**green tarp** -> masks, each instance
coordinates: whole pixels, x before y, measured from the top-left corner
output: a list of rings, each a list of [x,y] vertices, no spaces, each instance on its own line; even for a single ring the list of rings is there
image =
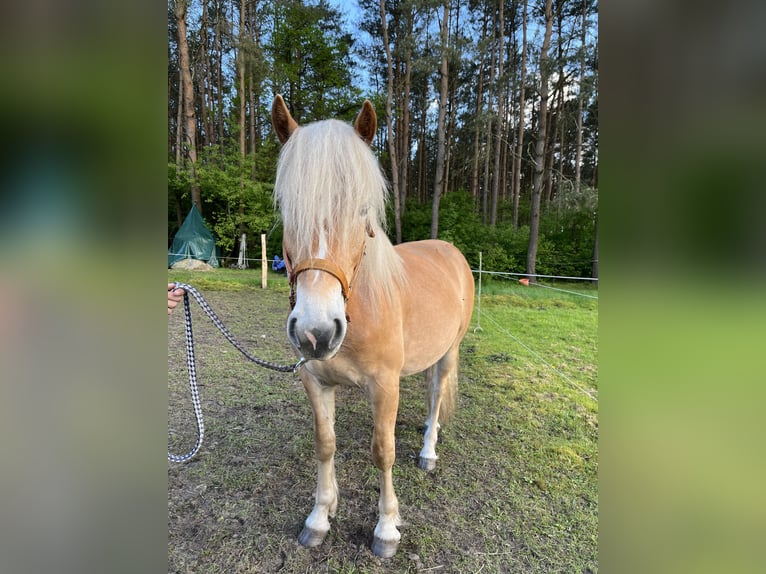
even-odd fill
[[[216,248],[214,236],[207,227],[195,204],[193,204],[191,209],[184,222],[174,237],[172,244],[168,252],[168,267],[179,261],[186,259],[195,259],[203,261],[214,267],[219,267],[218,261],[220,254]]]

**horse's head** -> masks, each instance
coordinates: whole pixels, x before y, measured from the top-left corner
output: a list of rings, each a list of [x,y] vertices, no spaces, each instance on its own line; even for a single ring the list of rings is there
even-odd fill
[[[352,127],[342,122],[332,121],[319,122],[302,127],[293,119],[281,96],[277,95],[272,106],[272,125],[283,147],[277,171],[275,195],[280,205],[284,227],[283,251],[291,287],[291,310],[287,323],[287,334],[292,345],[307,359],[328,360],[337,353],[345,338],[347,326],[346,304],[353,291],[353,282],[365,251],[366,238],[372,235],[366,204],[358,198],[357,172],[365,167],[355,160],[357,156],[372,155],[369,149],[378,121],[372,104],[366,100]]]

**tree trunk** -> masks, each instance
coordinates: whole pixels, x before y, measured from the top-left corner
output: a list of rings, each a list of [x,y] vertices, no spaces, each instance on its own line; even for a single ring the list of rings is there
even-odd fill
[[[420,203],[424,203],[427,199],[427,164],[428,166],[427,156],[428,152],[427,147],[427,119],[428,99],[425,96],[420,104],[422,104],[419,130],[420,130],[418,147],[418,177],[419,181],[418,188],[418,199]]]
[[[519,118],[515,167],[513,177],[512,189],[513,199],[513,211],[512,216],[514,229],[518,229],[518,213],[520,193],[522,162],[523,164],[523,155],[525,116],[525,93],[526,71],[527,47],[527,10],[528,0],[524,0],[523,6],[522,27],[522,46],[521,75],[519,95]]]
[[[441,25],[441,60],[440,73],[441,77],[440,94],[437,128],[437,156],[433,194],[431,229],[430,237],[435,240],[438,236],[439,204],[444,182],[444,170],[446,142],[445,137],[445,125],[448,89],[449,85],[448,66],[449,12],[450,4],[446,0],[443,6],[443,13]]]
[[[555,110],[555,104],[552,104],[548,115],[547,126],[554,129],[546,141],[544,171],[543,179],[544,183],[543,201],[547,211],[552,198],[553,172],[554,157],[556,140],[558,136],[559,120],[559,115]],[[550,98],[552,103],[557,96],[556,91]]]
[[[456,131],[456,120],[457,114],[454,109],[455,103],[457,99],[457,75],[452,75],[449,81],[446,116],[445,123],[445,142],[450,142],[454,141],[454,135]],[[442,194],[446,194],[454,189],[453,161],[453,146],[445,144],[445,155],[444,180],[442,188]],[[460,26],[460,3],[455,3],[454,22],[454,32],[448,30],[448,37],[458,37]],[[459,62],[461,57],[457,53],[454,57],[454,61]],[[460,43],[454,43],[454,49],[459,49]]]
[[[451,81],[447,99],[447,108],[445,112],[445,151],[443,183],[442,188],[442,195],[445,195],[453,189],[452,184],[452,154],[453,146],[446,145],[446,141],[453,141],[453,136],[455,129],[455,116],[452,107],[455,100],[454,81]]]
[[[400,199],[399,182],[400,184],[397,158],[396,139],[393,131],[392,110],[393,88],[393,63],[391,51],[389,43],[387,21],[385,7],[385,0],[380,0],[380,11],[383,40],[386,55],[387,69],[386,120],[388,145],[392,172],[391,182],[393,190],[396,243],[401,243],[402,237]]]
[[[490,226],[495,227],[497,220],[498,198],[500,192],[502,148],[504,124],[504,89],[502,88],[504,81],[504,41],[505,37],[504,16],[504,0],[499,0],[499,12],[498,23],[499,29],[497,50],[498,54],[497,74],[498,86],[496,90],[498,117],[496,132],[496,140],[494,152],[494,175],[492,189],[490,220]]]
[[[262,118],[257,106],[260,101],[261,87],[259,78],[260,72],[259,62],[255,62],[249,69],[249,114],[250,120],[249,127],[250,145],[249,144],[250,153],[255,157],[256,151],[260,148],[262,129]],[[260,28],[263,17],[258,11],[258,6],[256,1],[249,4],[249,28],[254,44],[255,53],[260,58],[262,54],[261,49],[261,30]],[[252,169],[252,177],[255,182],[258,176],[255,160]]]
[[[479,64],[478,83],[476,99],[476,106],[474,136],[471,178],[471,194],[474,199],[474,204],[478,206],[479,190],[479,172],[480,142],[482,131],[483,91],[485,61],[482,56]],[[488,19],[488,14],[484,14],[481,44],[486,40]]]
[[[239,103],[239,116],[238,120],[240,161],[239,177],[240,181],[240,188],[238,212],[239,216],[238,234],[240,238],[245,231],[244,223],[245,211],[245,162],[247,152],[246,145],[246,83],[245,79],[247,66],[246,61],[246,52],[243,48],[245,43],[245,32],[246,4],[245,0],[240,0],[239,19],[239,39],[236,57],[237,87]]]
[[[574,188],[575,194],[579,194],[581,181],[582,144],[583,142],[583,112],[584,98],[583,87],[585,76],[586,29],[587,17],[587,0],[583,0],[581,38],[581,45],[578,102],[577,111],[576,146],[575,161]]]
[[[489,196],[491,188],[491,178],[490,167],[492,143],[493,123],[493,108],[496,79],[496,54],[494,48],[491,52],[489,85],[488,92],[488,112],[486,130],[484,161],[484,179],[482,189],[482,223],[487,224],[489,216]],[[493,41],[495,37],[495,31],[493,31]]]
[[[509,163],[511,151],[511,145],[510,141],[511,135],[511,127],[508,121],[503,132],[503,145],[500,174],[501,174],[500,191],[501,192],[500,199],[505,202],[508,198],[509,189],[508,180],[508,175],[510,174]],[[506,101],[506,110],[511,109],[512,105],[510,101]]]
[[[256,146],[256,134],[257,113],[254,83],[254,75],[251,69],[248,78],[248,96],[249,116],[250,120],[248,126],[249,142],[248,153],[255,156]],[[253,167],[253,180],[255,180],[255,167]]]
[[[514,29],[511,35],[511,39],[506,44],[506,60],[508,69],[506,72],[507,78],[505,82],[504,113],[505,118],[503,134],[503,138],[502,179],[500,188],[501,192],[501,199],[504,203],[509,199],[511,191],[512,165],[513,151],[515,147],[513,141],[514,135],[511,118],[514,112],[513,108],[514,88],[510,68],[512,65],[517,46]],[[515,7],[511,14],[511,22],[515,21]]]
[[[175,134],[175,160],[176,172],[181,171],[182,167],[182,156],[181,152],[182,146],[183,119],[182,115],[183,107],[183,93],[182,84],[179,74],[177,105],[176,127]],[[185,214],[182,209],[182,194],[180,189],[174,185],[174,190],[176,210],[177,225],[179,229],[183,223]]]
[[[168,104],[167,113],[168,114],[167,121],[167,128],[168,132],[167,149],[168,159],[174,152],[174,133],[178,130],[174,130],[173,120],[172,99],[173,98],[172,94],[173,88],[171,78],[171,73],[168,74],[167,83],[168,88],[167,97]],[[178,160],[176,160],[176,165],[178,165]]]
[[[210,144],[210,136],[208,122],[208,104],[207,63],[207,31],[208,26],[207,17],[207,2],[203,1],[202,19],[200,25],[200,38],[197,76],[200,96],[201,128],[203,132],[203,145],[206,146]]]
[[[245,15],[246,7],[245,0],[240,0],[239,19],[239,39],[236,57],[237,91],[239,106],[238,129],[240,157],[243,165],[246,154],[246,92],[245,88],[246,62],[245,64],[246,54],[243,48],[245,37]]]
[[[188,146],[186,155],[189,161],[191,180],[191,196],[192,202],[198,209],[203,214],[200,190],[196,175],[197,150],[196,145],[196,121],[194,103],[194,94],[191,74],[186,22],[187,6],[187,0],[176,0],[175,13],[178,35],[179,65],[180,73],[180,82],[183,86],[183,112],[185,137],[184,141]]]
[[[175,161],[176,169],[180,171],[183,166],[183,157],[182,153],[183,141],[183,109],[184,105],[183,100],[183,83],[180,77],[180,67],[179,70],[178,94],[176,123],[175,146]]]
[[[218,58],[216,65],[217,96],[218,100],[217,131],[217,140],[220,148],[221,156],[225,153],[224,144],[224,125],[223,84],[223,61],[224,57],[223,50],[223,38],[224,26],[221,20],[223,17],[219,11],[217,15],[216,34],[216,43],[218,50],[217,52]]]
[[[559,66],[556,88],[550,100],[555,101],[555,105],[552,109],[550,115],[551,123],[548,124],[554,126],[553,133],[549,140],[548,159],[545,181],[545,202],[546,208],[550,206],[553,196],[554,170],[556,145],[560,134],[562,139],[565,132],[564,95],[565,80],[564,55],[563,22],[564,17],[561,4],[559,4],[556,14],[558,40],[557,45],[557,59]],[[558,186],[562,182],[563,172],[559,170],[556,178]],[[559,156],[563,156],[563,145],[559,145]]]
[[[530,281],[535,281],[537,251],[538,245],[540,210],[540,203],[544,173],[546,128],[548,100],[548,83],[549,79],[548,60],[548,52],[550,44],[553,17],[552,10],[552,0],[546,0],[545,9],[545,18],[546,28],[539,61],[540,73],[540,103],[538,115],[538,123],[532,196],[531,203],[530,235],[527,253],[526,273],[530,275]]]
[[[561,126],[559,131],[560,135],[559,140],[559,153],[557,173],[557,183],[555,195],[560,198],[563,191],[565,166],[564,161],[565,155],[565,151],[568,152],[568,143],[566,138],[567,134],[566,123],[567,119],[564,113],[560,112],[561,119],[560,117]],[[563,110],[565,105],[563,101],[563,89],[560,98],[559,109]]]
[[[406,205],[406,201],[409,182],[410,134],[410,102],[411,80],[412,58],[412,48],[408,47],[405,59],[405,67],[404,90],[401,113],[402,117],[402,125],[401,136],[403,152],[400,156],[400,169],[401,173],[400,188],[400,217],[404,216]],[[413,24],[414,17],[411,6],[408,13],[407,40],[410,47],[412,40]]]

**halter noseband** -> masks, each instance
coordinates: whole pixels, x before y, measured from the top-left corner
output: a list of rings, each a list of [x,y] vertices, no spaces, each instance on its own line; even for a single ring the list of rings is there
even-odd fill
[[[352,285],[361,265],[362,259],[366,253],[366,246],[363,245],[358,261],[354,268],[351,281],[347,280],[345,273],[342,268],[335,263],[329,260],[320,258],[310,258],[303,261],[294,266],[292,266],[290,257],[285,246],[283,244],[283,255],[288,274],[290,289],[289,300],[291,310],[296,306],[296,292],[297,278],[299,274],[305,271],[312,270],[323,271],[333,276],[340,284],[345,304],[347,303],[351,295]],[[371,228],[368,227],[368,235],[373,238],[375,235]]]
[[[291,293],[294,289],[298,275],[304,271],[311,270],[318,270],[328,273],[337,279],[341,285],[344,301],[348,301],[350,296],[351,288],[342,269],[338,265],[327,259],[319,259],[311,258],[301,262],[293,268],[290,274]]]
[[[339,281],[345,303],[347,303],[351,295],[352,284],[358,272],[363,258],[366,253],[366,242],[363,242],[362,248],[356,265],[353,270],[351,281],[348,281],[344,272],[337,264],[329,260],[320,258],[310,258],[299,263],[293,267],[286,247],[283,242],[283,256],[287,270],[290,289],[289,301],[291,310],[295,307],[296,301],[296,287],[298,274],[308,270],[314,270],[323,271],[331,275]],[[365,230],[369,238],[375,238],[375,233],[372,226],[368,220],[365,225]]]

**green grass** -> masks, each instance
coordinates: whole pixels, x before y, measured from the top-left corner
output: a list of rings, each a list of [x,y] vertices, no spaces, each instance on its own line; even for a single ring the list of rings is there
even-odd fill
[[[218,268],[213,271],[168,270],[168,282],[178,281],[189,284],[201,291],[211,290],[216,291],[240,291],[247,288],[262,288],[262,278],[260,270],[247,269],[243,270]],[[269,270],[267,274],[267,288],[274,289],[278,291],[285,291],[289,289],[285,274],[278,274]]]
[[[370,554],[369,545],[377,511],[377,474],[368,457],[372,418],[365,397],[359,389],[338,389],[336,470],[342,499],[327,540],[316,550],[301,549],[295,539],[312,505],[315,467],[310,409],[297,376],[277,374],[250,366],[200,318],[194,320],[207,433],[202,452],[188,465],[169,465],[169,572],[331,572],[364,573],[433,571],[446,572],[597,572],[598,507],[598,419],[596,353],[597,300],[535,287],[497,281],[483,292],[480,318],[477,312],[462,347],[459,404],[453,420],[443,426],[437,451],[440,457],[436,470],[426,474],[417,467],[425,412],[422,376],[402,380],[396,443],[398,457],[393,476],[403,518],[402,541],[396,557],[384,561]],[[209,273],[169,271],[169,281],[180,280],[198,287],[227,325],[253,353],[281,363],[294,360],[283,330],[288,310],[286,279],[271,274],[267,291],[260,288],[260,271],[219,270]],[[170,440],[173,451],[181,451],[193,441],[183,359],[181,313],[170,318],[169,349],[169,423],[175,431]],[[598,295],[593,288],[584,288],[583,293]]]

